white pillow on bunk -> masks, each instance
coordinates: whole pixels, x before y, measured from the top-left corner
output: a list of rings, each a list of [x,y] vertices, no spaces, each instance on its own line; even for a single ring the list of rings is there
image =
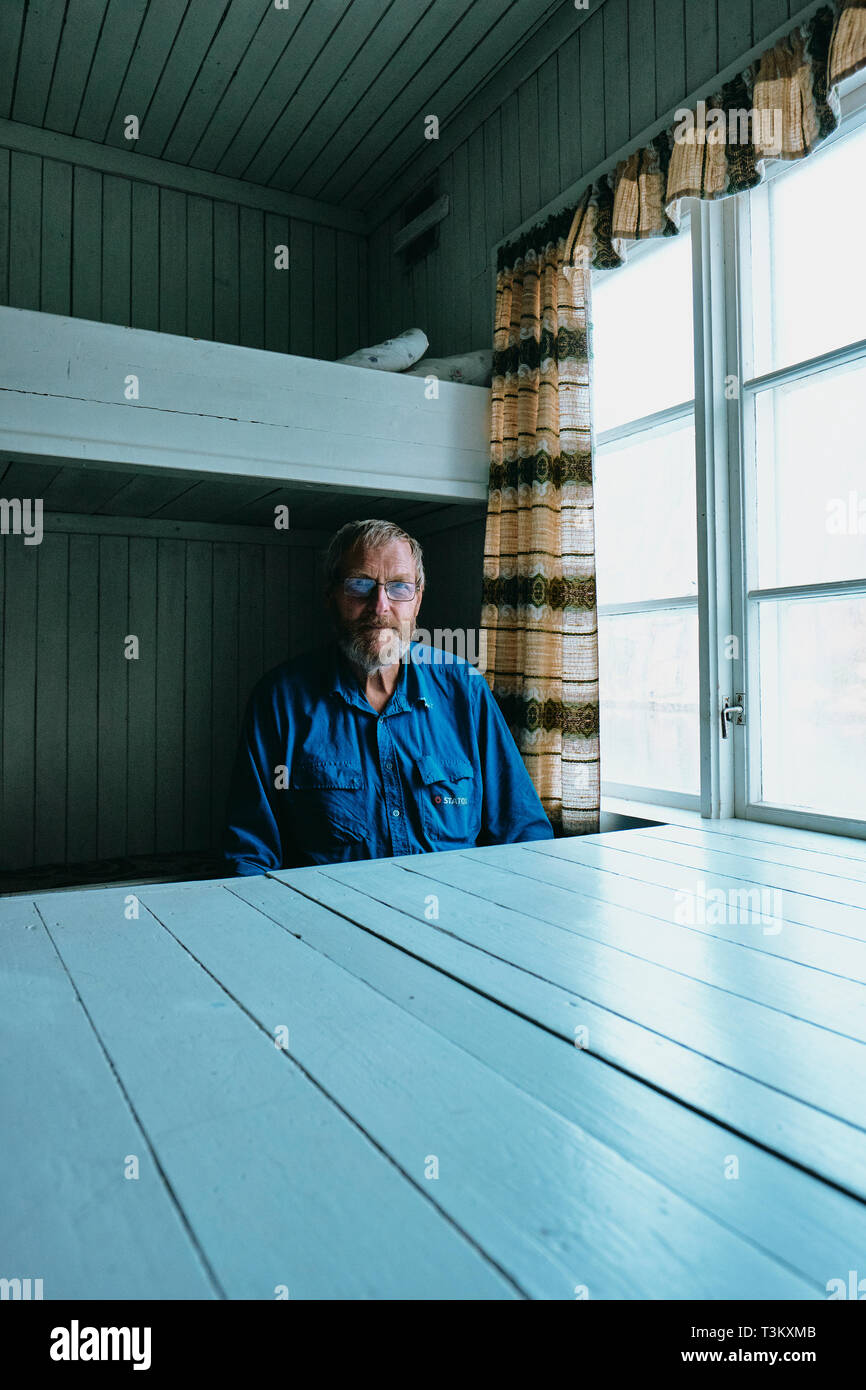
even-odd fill
[[[404,374],[422,377],[432,377],[451,382],[486,386],[491,384],[493,360],[493,351],[486,349],[440,359],[432,358],[423,359],[407,370]]]
[[[422,329],[414,328],[403,332],[396,337],[370,347],[360,349],[350,355],[336,360],[344,364],[385,371],[403,371],[421,358],[430,344]]]

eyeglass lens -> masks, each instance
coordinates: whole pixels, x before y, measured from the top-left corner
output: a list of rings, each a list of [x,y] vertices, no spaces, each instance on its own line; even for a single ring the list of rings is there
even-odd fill
[[[369,577],[356,576],[344,579],[344,589],[346,593],[354,597],[367,597],[376,586],[376,581]],[[392,580],[385,583],[384,587],[389,598],[393,600],[405,600],[414,597],[416,586],[414,582]]]

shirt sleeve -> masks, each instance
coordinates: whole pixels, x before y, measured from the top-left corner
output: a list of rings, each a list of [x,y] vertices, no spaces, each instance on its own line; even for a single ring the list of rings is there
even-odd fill
[[[275,811],[274,790],[274,754],[277,748],[276,730],[272,713],[254,691],[248,701],[235,759],[227,804],[226,827],[223,839],[223,854],[230,872],[240,876],[256,875],[283,867],[283,847]]]
[[[472,668],[471,681],[475,688],[477,703],[477,729],[483,781],[482,829],[477,841],[478,845],[511,843],[554,838],[553,830],[509,728],[483,674]]]

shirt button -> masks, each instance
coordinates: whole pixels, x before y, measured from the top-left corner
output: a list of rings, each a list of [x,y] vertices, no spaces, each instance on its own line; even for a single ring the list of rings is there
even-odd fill
[[[393,817],[399,817],[400,813],[399,809],[395,808],[392,812]]]
[[[394,765],[392,760],[387,760],[384,765],[385,770],[389,771],[393,770]]]

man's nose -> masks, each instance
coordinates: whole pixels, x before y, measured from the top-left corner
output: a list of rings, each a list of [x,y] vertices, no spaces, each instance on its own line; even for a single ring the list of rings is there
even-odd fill
[[[376,601],[375,610],[377,614],[384,615],[391,611],[391,605],[384,584],[379,584],[376,589]]]

